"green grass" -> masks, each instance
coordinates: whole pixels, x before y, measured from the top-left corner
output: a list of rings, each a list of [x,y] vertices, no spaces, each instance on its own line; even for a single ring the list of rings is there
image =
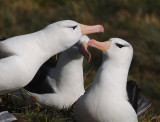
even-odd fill
[[[32,101],[34,102],[32,104],[25,101],[27,100],[23,99],[23,102],[26,103],[23,107],[18,105],[19,104],[12,104],[10,100],[9,101],[9,96],[10,98],[12,94],[8,94],[8,95],[1,96],[2,101],[0,104],[0,110],[7,110],[15,115],[19,121],[25,120],[29,122],[64,122],[74,122],[74,118],[73,111],[72,109],[66,110],[57,110],[53,107],[49,106],[39,106],[36,101]],[[152,105],[149,109],[140,116],[139,117],[139,122],[156,122],[160,121],[160,119],[153,106]]]
[[[57,111],[53,108],[51,107],[42,107],[39,111],[36,109],[26,107],[24,112],[22,113],[15,114],[17,118],[27,120],[31,122],[54,122],[52,121],[61,122],[70,122],[72,121],[72,117],[71,119],[70,117],[65,115],[65,112]]]
[[[152,107],[151,111],[144,116],[140,117],[141,121],[150,121],[155,116],[159,116],[160,112],[160,82],[159,84],[160,76],[159,74],[160,70],[160,28],[160,13],[159,15],[160,2],[157,0],[153,1],[149,0],[92,0],[92,2],[89,0],[77,0],[73,1],[69,0],[66,1],[62,0],[56,0],[52,1],[40,0],[35,1],[33,0],[1,0],[0,9],[0,34],[6,37],[10,37],[33,32],[37,31],[52,23],[56,21],[69,19],[74,20],[81,23],[90,25],[93,24],[102,24],[106,31],[102,34],[93,34],[88,37],[94,38],[100,41],[107,40],[112,37],[119,37],[124,39],[131,43],[133,47],[134,51],[134,55],[128,78],[130,80],[135,80],[139,85],[145,95],[150,99],[152,103]],[[26,108],[19,108],[13,105],[7,100],[9,98],[4,98],[3,103],[4,104],[0,104],[2,110],[8,110],[13,113],[17,112],[24,115],[29,111],[40,119],[43,115],[43,120],[51,121],[54,117],[63,118],[72,117],[64,115],[62,111],[58,112],[52,108],[48,108],[47,112],[51,109],[54,116],[48,114],[48,112],[45,116],[45,108],[42,109],[40,113],[36,110],[38,108],[30,107],[26,102]],[[92,55],[92,59],[89,64],[85,59],[84,64],[84,72],[85,74],[91,69],[90,73],[85,77],[85,85],[89,87],[92,82],[97,70],[101,63],[101,52],[95,49],[89,48]],[[26,119],[30,120],[33,118],[28,116]],[[40,114],[40,116],[36,115]]]
[[[14,103],[14,105],[10,99],[11,96],[12,98],[12,94],[6,94],[8,95],[1,96],[2,102],[0,104],[0,110],[2,111],[6,111],[6,110],[12,113],[16,116],[18,120],[26,120],[30,122],[54,122],[52,121],[61,122],[71,122],[72,120],[71,116],[72,114],[73,113],[66,110],[57,110],[53,108],[55,107],[47,106],[41,106],[36,100],[32,101],[32,103],[27,101],[22,97],[17,97],[17,100],[20,100],[23,104],[22,106],[21,103]]]

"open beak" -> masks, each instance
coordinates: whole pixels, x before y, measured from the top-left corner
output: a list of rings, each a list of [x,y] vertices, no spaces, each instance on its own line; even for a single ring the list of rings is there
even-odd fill
[[[104,32],[104,27],[101,25],[95,25],[91,26],[80,24],[82,34],[84,35],[93,33],[97,33]]]
[[[96,48],[102,51],[106,51],[110,48],[111,40],[106,41],[102,42],[97,41],[93,39],[91,39],[88,43],[89,46]]]
[[[79,49],[80,54],[82,54],[90,63],[91,57],[91,55],[87,48],[88,46],[87,42],[85,41],[83,41],[80,46]]]

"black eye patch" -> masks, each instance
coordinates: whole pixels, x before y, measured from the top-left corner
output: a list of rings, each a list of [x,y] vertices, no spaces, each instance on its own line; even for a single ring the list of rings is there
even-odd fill
[[[73,26],[67,28],[73,28],[73,30],[76,29],[77,25]]]
[[[126,46],[118,43],[116,43],[116,46],[120,48],[124,47]]]

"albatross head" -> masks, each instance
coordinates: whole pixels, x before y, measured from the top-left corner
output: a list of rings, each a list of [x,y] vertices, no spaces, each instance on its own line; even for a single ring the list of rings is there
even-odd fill
[[[73,59],[81,58],[82,56],[83,55],[89,62],[91,58],[91,55],[87,48],[88,46],[88,44],[87,44],[89,41],[90,40],[88,36],[84,35],[82,35],[79,40],[79,41],[66,51],[66,52],[68,56],[69,57]]]
[[[130,44],[126,41],[122,39],[118,38],[112,38],[107,41],[103,42],[99,42],[95,40],[94,39],[90,40],[88,44],[91,46],[99,49],[102,50],[104,55],[103,54],[104,59],[111,60],[112,60],[112,62],[120,64],[124,64],[128,63],[127,64],[131,62],[133,54],[133,49],[131,45],[132,44]]]
[[[89,26],[81,24],[71,20],[62,20],[64,21],[59,21],[55,23],[51,24],[51,26],[49,26],[45,27],[52,30],[52,34],[54,31],[54,34],[58,37],[59,37],[58,41],[62,46],[67,48],[72,46],[73,45],[79,40],[82,35],[86,35],[87,34],[103,32],[104,30],[103,26],[101,25],[97,25]]]

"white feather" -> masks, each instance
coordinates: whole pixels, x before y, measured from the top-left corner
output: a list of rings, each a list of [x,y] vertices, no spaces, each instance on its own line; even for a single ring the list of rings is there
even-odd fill
[[[18,36],[10,38],[4,41],[0,42],[0,46],[5,48],[4,52],[5,51],[9,52],[13,54],[12,56],[0,59],[0,94],[4,94],[4,93],[18,89],[28,84],[32,79],[41,65],[52,56],[59,52],[63,51],[68,48],[70,47],[77,42],[82,34],[81,32],[80,25],[76,22],[68,20],[64,21],[57,22],[48,26],[42,30],[39,31],[34,33]],[[76,31],[66,26],[70,26],[75,26],[73,25],[77,25]]]
[[[109,39],[112,41],[109,49],[107,52],[103,52],[103,61],[96,75],[92,85],[89,89],[84,95],[80,97],[75,106],[74,110],[76,118],[78,122],[138,122],[136,113],[131,105],[128,101],[128,99],[126,89],[126,84],[127,80],[128,72],[132,58],[133,52],[132,46],[127,42],[121,39],[117,38],[111,38],[113,39]],[[120,48],[116,46],[116,43],[127,45],[127,47]]]
[[[58,61],[57,65],[54,69],[50,69],[47,79],[43,82],[48,82],[53,89],[54,89],[55,93],[40,94],[32,93],[31,94],[37,98],[39,102],[43,104],[55,106],[58,109],[69,108],[80,96],[84,94],[85,90],[84,91],[83,76],[83,69],[82,65],[83,61],[83,57],[80,53],[79,55],[79,48],[80,42],[84,41],[88,42],[89,40],[89,38],[87,36],[83,35],[78,43],[62,53]]]

